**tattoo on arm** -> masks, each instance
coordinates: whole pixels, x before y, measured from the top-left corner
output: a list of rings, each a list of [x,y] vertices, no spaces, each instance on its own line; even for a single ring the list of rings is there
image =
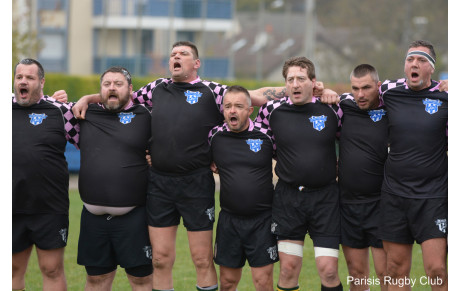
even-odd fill
[[[268,89],[263,92],[263,94],[268,101],[274,100],[278,100],[284,97],[286,92],[286,88],[284,88],[280,91],[275,90],[277,89]]]

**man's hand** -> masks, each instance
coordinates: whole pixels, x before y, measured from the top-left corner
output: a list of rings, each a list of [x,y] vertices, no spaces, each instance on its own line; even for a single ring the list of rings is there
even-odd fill
[[[325,103],[330,105],[339,103],[340,99],[339,95],[334,91],[330,89],[324,89],[323,94],[322,94],[320,99],[322,103]]]
[[[149,155],[149,150],[146,150],[146,158],[147,162],[150,167],[152,166],[151,157],[150,153]]]
[[[210,169],[211,169],[213,173],[218,174],[218,169],[215,163],[216,162],[212,162],[211,166],[210,164]]]
[[[89,103],[96,103],[101,101],[100,95],[98,94],[93,94],[91,95],[86,95],[80,98],[80,99],[72,108],[73,113],[76,119],[85,119],[85,116],[88,106]]]
[[[313,96],[322,96],[323,94],[324,86],[323,82],[319,81],[316,81],[315,86],[313,89]]]
[[[64,90],[59,90],[55,92],[54,93],[51,97],[58,101],[65,103],[68,101],[68,97],[66,91]]]
[[[448,91],[448,80],[441,80],[440,83],[439,87],[439,91]]]

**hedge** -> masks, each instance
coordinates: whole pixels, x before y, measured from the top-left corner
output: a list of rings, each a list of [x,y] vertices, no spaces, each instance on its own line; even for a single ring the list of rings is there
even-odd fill
[[[45,83],[44,93],[47,95],[52,95],[55,91],[63,89],[67,92],[69,101],[76,101],[82,96],[99,92],[100,86],[99,75],[81,76],[77,76],[51,73],[47,73],[45,77],[46,82]],[[240,85],[250,90],[257,89],[263,87],[275,87],[284,86],[284,82],[278,82],[258,81],[250,79],[238,80],[228,81],[230,80],[220,80],[212,79],[212,81],[228,85]],[[150,76],[146,77],[133,77],[133,90],[136,90],[160,77],[158,76]],[[350,88],[350,84],[327,84],[326,82],[325,87],[333,90],[339,93],[349,92]]]

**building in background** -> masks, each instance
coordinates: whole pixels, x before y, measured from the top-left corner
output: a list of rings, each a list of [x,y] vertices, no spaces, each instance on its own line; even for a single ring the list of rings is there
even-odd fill
[[[234,1],[230,0],[18,0],[13,2],[13,16],[20,17],[25,15],[19,25],[35,32],[41,48],[35,57],[42,63],[48,72],[59,72],[78,75],[98,74],[104,71],[107,67],[116,65],[123,66],[136,75],[159,74],[167,73],[167,63],[172,43],[181,40],[189,40],[197,44],[202,62],[201,74],[209,77],[220,78],[228,77],[229,55],[212,53],[208,54],[204,46],[207,37],[218,38],[232,30],[234,15]]]
[[[316,67],[318,78],[327,83],[349,83],[349,71],[361,63],[371,63],[379,69],[381,79],[399,77],[403,74],[401,60],[411,40],[420,39],[430,40],[436,46],[437,58],[435,78],[441,78],[439,73],[448,70],[447,35],[447,0],[439,0],[434,10],[430,0],[367,0],[330,0],[326,1],[306,0],[13,0],[13,37],[16,31],[29,31],[29,41],[20,44],[27,49],[22,56],[37,57],[49,72],[60,72],[76,75],[99,74],[108,66],[119,65],[127,67],[136,76],[151,74],[162,76],[168,76],[167,59],[173,42],[180,40],[190,40],[197,44],[202,62],[198,75],[207,79],[252,79],[282,82],[281,67],[288,57],[302,55],[312,59]],[[14,64],[19,58],[13,52]],[[383,8],[376,13],[376,8]]]

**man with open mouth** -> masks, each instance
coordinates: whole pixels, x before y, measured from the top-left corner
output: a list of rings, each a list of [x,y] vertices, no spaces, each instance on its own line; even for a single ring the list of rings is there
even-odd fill
[[[217,275],[213,262],[212,244],[214,216],[214,199],[215,183],[210,167],[212,161],[210,147],[207,139],[209,131],[224,120],[222,106],[222,102],[227,86],[215,82],[203,80],[197,75],[201,64],[196,46],[190,41],[181,41],[173,44],[169,60],[169,70],[172,78],[160,78],[133,92],[134,103],[145,103],[152,107],[151,138],[150,150],[152,166],[150,171],[147,206],[149,230],[153,251],[153,261],[154,267],[153,290],[173,290],[172,271],[176,253],[175,244],[177,231],[181,218],[186,229],[192,258],[196,269],[198,290],[217,290]],[[249,91],[253,104],[259,106],[271,99],[284,95],[285,87],[269,87]],[[73,109],[75,116],[84,118],[87,103],[100,102],[99,94],[82,96]]]
[[[59,102],[43,93],[45,81],[45,73],[41,64],[33,59],[23,59],[16,66],[14,72],[14,95],[12,101],[12,240],[12,290],[22,290],[26,287],[24,277],[29,259],[34,245],[38,256],[38,262],[43,278],[43,289],[48,290],[66,290],[66,280],[64,270],[64,249],[67,243],[69,220],[68,212],[69,208],[68,186],[69,178],[67,164],[64,154],[67,141],[74,144],[78,143],[77,128],[77,121],[73,116],[69,105]]]
[[[395,283],[400,279],[409,277],[412,258],[412,248],[414,241],[421,245],[424,267],[428,277],[437,279],[432,284],[432,290],[447,290],[447,207],[448,203],[447,149],[448,93],[439,91],[439,83],[431,79],[435,69],[436,55],[432,44],[427,41],[419,40],[411,43],[407,52],[404,68],[406,78],[394,81],[386,80],[379,89],[388,113],[390,150],[385,166],[385,171],[382,189],[381,210],[382,217],[381,236],[387,256],[387,274]],[[410,290],[410,284],[399,289],[396,284],[389,284],[388,290]]]

